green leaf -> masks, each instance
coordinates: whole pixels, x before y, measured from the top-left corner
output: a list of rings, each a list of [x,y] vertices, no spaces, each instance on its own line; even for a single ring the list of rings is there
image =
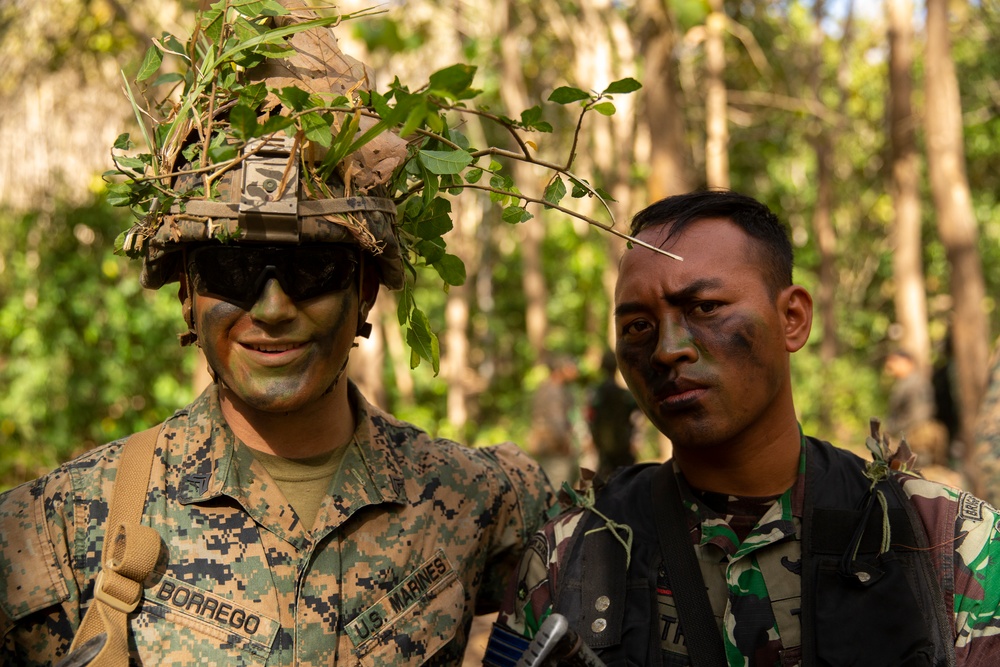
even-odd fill
[[[416,130],[424,120],[428,110],[425,102],[415,106],[410,110],[404,123],[399,132],[401,137],[406,138]]]
[[[208,158],[214,163],[224,162],[236,158],[238,153],[236,147],[228,144],[223,144],[215,145],[211,145],[208,151]]]
[[[146,167],[151,161],[151,156],[147,155],[147,159],[128,157],[123,156],[116,158],[116,164],[138,171],[142,173]]]
[[[516,224],[524,222],[535,217],[522,207],[516,206],[509,206],[503,210],[502,219],[506,222],[512,224]]]
[[[267,88],[265,82],[261,81],[244,86],[239,93],[239,103],[251,109],[255,109],[259,108],[260,104],[264,102],[267,96]]]
[[[559,204],[567,192],[566,186],[561,177],[556,177],[546,188],[543,195],[543,200],[551,204]]]
[[[169,72],[161,75],[152,83],[153,87],[158,86],[175,83],[176,82],[183,81],[185,77],[181,74],[176,72]]]
[[[579,181],[575,179],[570,179],[573,185],[571,197],[576,198],[582,198],[586,196],[590,196],[592,193],[586,181]]]
[[[475,168],[468,171],[465,175],[465,179],[468,183],[473,184],[477,183],[483,177],[484,170],[480,168]]]
[[[419,309],[414,307],[410,315],[409,324],[406,334],[406,342],[419,357],[431,363],[435,376],[439,371],[439,364],[440,352],[438,338],[432,331],[427,316]],[[411,368],[416,366],[411,361]]]
[[[611,83],[602,93],[602,95],[619,94],[625,94],[633,92],[641,88],[642,84],[633,78],[627,77]]]
[[[310,106],[310,93],[294,86],[283,87],[280,91],[275,91],[275,94],[284,106],[294,111],[301,111]]]
[[[405,281],[397,304],[397,320],[402,327],[409,319],[411,311],[414,305],[411,284]]]
[[[438,237],[430,240],[421,240],[414,246],[414,250],[423,258],[426,264],[432,265],[441,259],[445,254],[445,245],[443,239]]]
[[[521,113],[521,123],[526,126],[530,127],[530,126],[542,119],[542,109],[540,105],[537,105],[529,109],[525,110]]]
[[[414,234],[421,239],[431,239],[442,236],[454,227],[450,216],[451,210],[451,203],[444,199],[436,199],[420,219],[416,222]]]
[[[109,204],[113,206],[126,206],[130,204],[132,200],[132,191],[130,183],[112,183],[107,185],[107,194],[106,198]]]
[[[268,118],[261,128],[260,136],[264,136],[276,133],[293,125],[294,123],[293,119],[286,116],[276,115]]]
[[[432,173],[437,174],[458,174],[473,161],[472,155],[463,150],[436,151],[428,150],[419,150],[420,162]]]
[[[242,104],[238,104],[231,110],[229,118],[231,129],[236,137],[245,141],[255,136],[258,126],[257,113],[252,109]]]
[[[431,131],[440,135],[445,131],[445,120],[440,114],[429,110],[424,119]]]
[[[136,81],[143,81],[151,77],[158,70],[162,63],[163,58],[163,54],[161,50],[158,46],[154,45],[148,48],[145,54],[143,61],[140,66],[139,71],[136,77]]]
[[[309,113],[300,117],[301,126],[306,138],[325,147],[330,147],[333,138],[330,124],[320,113]]]
[[[602,198],[605,201],[609,201],[611,202],[618,201],[611,196],[612,195],[602,188],[596,188],[595,190],[598,196]]]
[[[131,149],[132,145],[129,133],[121,133],[116,139],[113,145],[113,149],[126,150]]]
[[[446,284],[453,286],[459,286],[464,284],[466,280],[466,269],[463,261],[457,256],[445,253],[433,266]]]
[[[615,105],[611,102],[603,102],[597,104],[592,107],[592,109],[605,116],[611,116],[615,114],[616,110]]]
[[[436,72],[429,77],[429,88],[433,92],[454,97],[459,95],[468,89],[472,82],[476,71],[476,67],[463,64],[456,64]]]
[[[263,10],[265,3],[261,0],[254,1],[233,2],[231,6],[239,13],[250,18],[256,17]]]
[[[583,90],[573,87],[564,86],[556,89],[550,94],[548,100],[558,104],[567,104],[578,101],[590,99],[591,95]]]

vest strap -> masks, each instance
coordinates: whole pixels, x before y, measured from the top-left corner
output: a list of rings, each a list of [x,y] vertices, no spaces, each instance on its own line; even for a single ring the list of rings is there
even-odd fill
[[[654,514],[662,558],[669,574],[680,623],[691,663],[695,667],[719,667],[727,664],[723,643],[710,603],[703,577],[691,542],[680,492],[671,463],[667,462],[659,467],[651,484],[653,506],[658,509]]]
[[[129,659],[128,636],[128,614],[136,609],[142,598],[142,583],[152,571],[159,557],[161,542],[159,535],[153,528],[140,524],[146,498],[157,437],[162,424],[129,437],[123,448],[108,513],[102,557],[102,566],[95,583],[94,595],[71,645],[68,659],[77,651],[84,651],[88,641],[105,634],[106,642],[87,667],[128,667]]]

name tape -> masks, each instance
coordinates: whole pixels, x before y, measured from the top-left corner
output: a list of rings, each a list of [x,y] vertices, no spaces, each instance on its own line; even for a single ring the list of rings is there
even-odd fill
[[[424,562],[381,599],[356,617],[357,618],[344,628],[356,648],[383,629],[390,625],[401,615],[457,577],[457,573],[448,560],[443,550],[437,550],[433,557]]]

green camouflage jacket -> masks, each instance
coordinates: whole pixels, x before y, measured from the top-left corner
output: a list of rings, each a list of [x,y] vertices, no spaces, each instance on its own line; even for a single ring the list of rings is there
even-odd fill
[[[805,490],[805,451],[803,447],[798,481],[769,507],[741,542],[729,524],[732,517],[719,514],[700,501],[679,473],[677,477],[692,528],[691,537],[709,593],[710,602],[723,639],[729,666],[798,664],[801,630],[795,610],[801,608],[799,570]],[[957,661],[960,666],[1000,664],[1000,521],[996,509],[967,493],[905,473],[893,472],[928,533],[932,561],[945,588],[954,589],[953,630]],[[552,612],[561,569],[572,548],[574,533],[588,510],[577,506],[552,519],[533,537],[505,597],[498,624],[530,640]],[[690,665],[668,577],[661,566],[656,588],[663,665]]]
[[[215,387],[166,421],[158,439],[143,521],[158,531],[163,541],[159,563],[145,584],[143,601],[130,620],[134,663],[175,667],[202,665],[460,665],[473,613],[495,612],[525,540],[541,526],[555,497],[537,466],[512,443],[477,450],[438,439],[369,405],[352,386],[358,424],[355,437],[311,531],[304,528],[266,472],[223,421]],[[91,597],[101,553],[107,511],[123,441],[117,441],[92,451],[49,474],[0,497],[0,665],[49,665],[66,652]]]

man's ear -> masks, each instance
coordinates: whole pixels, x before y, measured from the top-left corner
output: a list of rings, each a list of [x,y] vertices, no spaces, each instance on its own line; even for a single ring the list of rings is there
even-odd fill
[[[802,348],[808,340],[811,330],[813,311],[813,302],[810,294],[804,287],[793,285],[783,289],[778,298],[778,307],[783,326],[786,350],[790,352],[795,352]]]

